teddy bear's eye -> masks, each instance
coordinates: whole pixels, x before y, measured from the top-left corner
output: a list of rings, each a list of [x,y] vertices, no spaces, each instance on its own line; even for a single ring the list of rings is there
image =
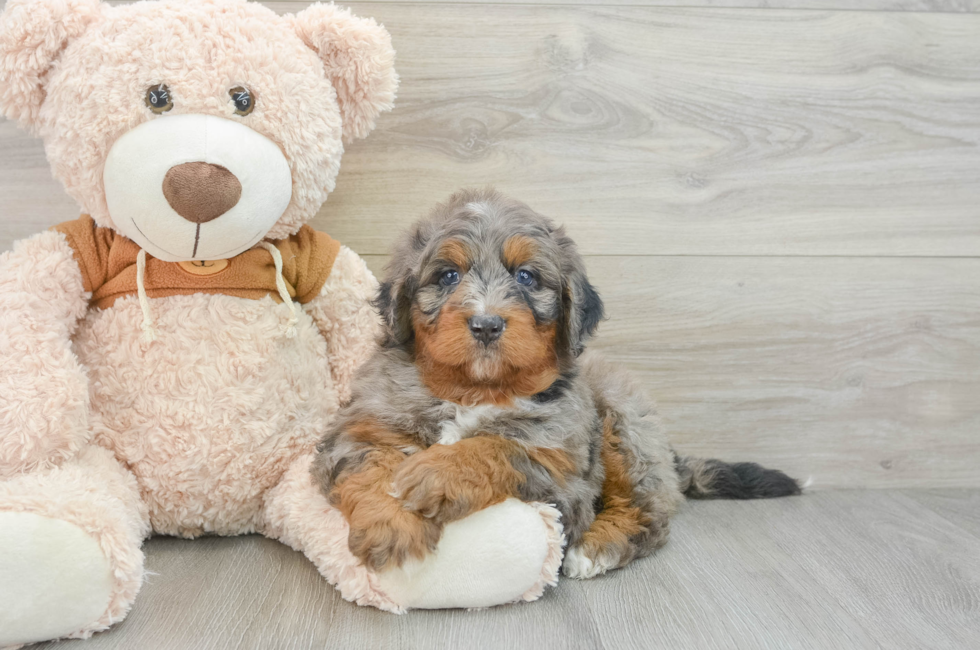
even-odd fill
[[[148,108],[153,112],[159,114],[164,113],[172,109],[174,105],[172,99],[169,89],[165,84],[159,84],[151,87],[146,91],[145,102]]]
[[[236,114],[245,116],[251,113],[254,109],[255,99],[250,90],[243,87],[237,87],[230,90],[229,92],[235,107]]]

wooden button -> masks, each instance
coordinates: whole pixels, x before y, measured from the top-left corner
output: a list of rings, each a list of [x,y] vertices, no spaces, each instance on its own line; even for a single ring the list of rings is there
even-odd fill
[[[218,260],[184,261],[177,263],[183,270],[194,275],[201,276],[206,276],[215,274],[227,268],[230,260],[224,259]]]

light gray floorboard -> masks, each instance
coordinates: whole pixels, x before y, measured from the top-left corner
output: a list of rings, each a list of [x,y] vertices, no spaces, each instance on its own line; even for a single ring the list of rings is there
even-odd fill
[[[381,118],[373,135],[348,147],[335,190],[312,224],[362,254],[386,254],[396,233],[458,187],[492,183],[565,223],[585,254],[977,256],[980,246],[976,208],[980,195],[980,14],[965,14],[709,9],[605,6],[372,3],[354,9],[385,24],[392,34],[401,82],[396,109]],[[0,250],[41,228],[75,217],[79,210],[51,176],[41,143],[0,121]],[[276,11],[300,11],[309,3],[276,2]]]
[[[917,488],[980,487],[980,447],[977,443],[980,414],[980,258],[868,258],[588,256],[589,277],[601,293],[608,315],[590,346],[630,371],[656,403],[673,445],[683,453],[736,460],[752,460],[812,481],[819,488]],[[379,277],[387,257],[365,256]]]
[[[445,3],[474,4],[558,4],[575,5],[579,4],[598,5],[628,5],[673,7],[721,8],[831,10],[858,11],[906,11],[929,12],[980,12],[980,0],[604,0],[521,0],[428,0],[434,4]],[[415,2],[419,0],[357,0],[357,4],[369,4],[379,2]],[[290,0],[265,0],[266,4]]]
[[[335,192],[312,223],[366,257],[376,271],[396,234],[457,186],[493,183],[565,224],[579,245],[610,312],[594,345],[633,371],[659,405],[673,442],[685,452],[770,463],[825,488],[980,487],[980,447],[975,442],[980,423],[980,106],[980,14],[724,9],[729,0],[705,0],[697,7],[624,6],[620,3],[522,2],[517,4],[377,2],[355,5],[355,12],[377,18],[391,30],[402,81],[396,110],[382,117],[374,134],[347,149]],[[77,215],[78,209],[52,176],[41,143],[0,118],[0,254],[21,238]],[[980,0],[743,0],[748,5],[860,8],[968,8]],[[301,11],[307,2],[274,2],[276,12]]]
[[[88,641],[70,641],[38,647],[89,650],[112,648],[197,648],[209,650],[255,648],[616,648],[975,648],[980,646],[980,492],[963,490],[814,492],[801,498],[741,503],[716,501],[690,503],[676,519],[671,542],[658,554],[605,577],[586,582],[564,580],[536,603],[477,611],[417,611],[401,617],[345,603],[303,556],[277,543],[257,537],[187,541],[158,537],[147,544],[147,564],[152,574],[126,622]]]
[[[903,490],[902,494],[961,527],[980,537],[980,491],[974,490]]]

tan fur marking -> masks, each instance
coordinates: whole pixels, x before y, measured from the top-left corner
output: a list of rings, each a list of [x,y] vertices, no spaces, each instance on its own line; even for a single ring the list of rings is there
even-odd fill
[[[505,266],[509,269],[515,269],[531,260],[538,253],[538,245],[532,238],[522,235],[515,235],[506,240],[503,247],[502,255]]]
[[[408,437],[386,429],[370,419],[354,424],[347,431],[357,439],[379,445],[367,453],[366,459],[354,472],[341,473],[330,495],[330,501],[342,512],[351,527],[347,543],[352,553],[366,565],[376,570],[400,565],[409,558],[421,558],[434,549],[441,534],[441,528],[437,523],[405,510],[400,502],[389,495],[396,470],[406,459],[406,454],[391,445],[404,443]]]
[[[445,365],[460,366],[467,364],[475,350],[476,346],[467,322],[472,313],[458,304],[450,302],[443,306],[433,324],[428,327],[418,309],[413,309],[413,321],[416,337],[416,356],[428,356]]]
[[[390,447],[402,451],[418,447],[416,439],[408,434],[393,432],[373,418],[367,418],[351,425],[345,432],[349,436],[356,441],[380,447]]]
[[[444,523],[464,517],[471,513],[502,501],[510,496],[517,496],[518,487],[526,478],[512,466],[510,458],[521,452],[518,443],[496,436],[478,436],[464,439],[451,445],[436,445],[410,457],[399,467],[394,480],[395,490],[407,506],[440,523]]]
[[[514,398],[530,396],[544,390],[559,377],[557,356],[555,352],[556,324],[538,325],[529,309],[513,308],[499,312],[507,322],[507,328],[500,340],[499,356],[493,363],[483,360],[484,375],[477,377],[473,376],[473,365],[482,353],[469,330],[467,322],[472,313],[451,302],[443,307],[433,325],[428,325],[417,311],[412,312],[416,343],[416,359],[423,381],[436,397],[468,406],[487,404],[502,406],[511,404]]]
[[[620,438],[616,435],[613,418],[610,416],[605,419],[601,457],[606,472],[602,490],[603,509],[583,536],[581,545],[584,550],[593,560],[603,554],[618,559],[624,557],[628,550],[630,537],[641,533],[650,522],[649,518],[638,508],[631,505],[633,490],[632,481],[629,476],[624,450],[620,448]]]
[[[468,248],[461,242],[457,240],[448,240],[442,243],[436,256],[455,265],[458,270],[465,272],[470,269],[470,256]]]
[[[527,453],[531,460],[543,466],[554,478],[561,486],[567,485],[567,476],[575,471],[575,463],[571,458],[563,449],[539,447],[529,449]]]
[[[500,344],[504,363],[514,368],[537,368],[553,370],[553,375],[544,387],[549,386],[558,376],[558,359],[555,350],[557,327],[555,323],[540,325],[536,323],[532,312],[526,307],[500,310],[500,315],[507,321],[507,328],[500,340]]]

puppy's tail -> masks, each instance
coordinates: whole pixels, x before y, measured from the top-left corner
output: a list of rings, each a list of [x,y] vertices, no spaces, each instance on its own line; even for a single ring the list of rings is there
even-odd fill
[[[675,463],[681,482],[680,488],[689,498],[708,499],[752,499],[782,497],[801,494],[801,487],[797,481],[778,470],[764,468],[758,464],[749,462],[729,463],[718,460],[675,456]]]

